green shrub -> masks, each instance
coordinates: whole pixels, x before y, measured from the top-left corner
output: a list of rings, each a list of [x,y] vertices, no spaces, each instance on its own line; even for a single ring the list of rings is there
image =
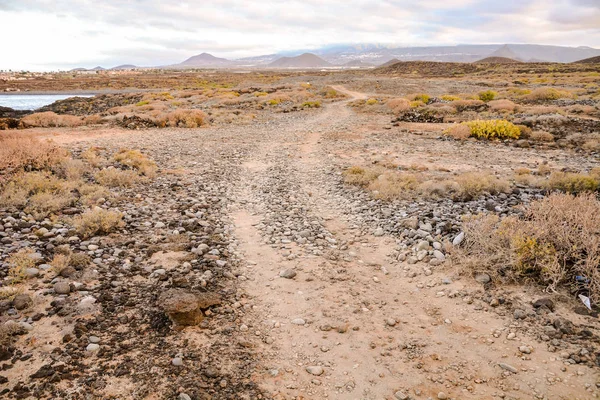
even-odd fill
[[[366,105],[374,105],[378,103],[378,100],[374,98],[368,98],[370,99],[366,100]]]
[[[442,100],[447,101],[456,101],[460,100],[460,97],[452,95],[442,95],[441,98]]]
[[[135,106],[139,107],[142,106],[150,104],[148,100],[143,100],[145,101],[141,101],[135,104]]]
[[[320,108],[321,106],[321,102],[319,101],[307,101],[303,103],[302,103],[301,107],[304,108]]]
[[[547,184],[548,189],[553,190],[557,190],[572,194],[578,194],[584,192],[594,192],[600,189],[600,180],[594,176],[586,174],[572,173],[557,172],[552,173]]]
[[[426,94],[422,93],[418,94],[409,95],[407,98],[412,101],[420,101],[426,104],[429,102],[430,98],[430,96]]]
[[[489,139],[518,139],[520,136],[520,130],[517,126],[506,120],[476,120],[463,123],[471,128],[471,136],[478,138]]]
[[[487,90],[487,91],[480,92],[478,95],[479,99],[485,102],[488,102],[495,99],[498,94],[497,92],[491,90]]]

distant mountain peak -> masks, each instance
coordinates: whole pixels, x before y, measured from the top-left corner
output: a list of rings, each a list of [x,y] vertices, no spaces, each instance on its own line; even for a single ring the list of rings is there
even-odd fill
[[[203,53],[191,57],[184,61],[178,65],[185,66],[212,66],[227,65],[232,63],[230,60],[223,58],[216,57],[209,53],[203,52]]]
[[[282,57],[274,61],[267,65],[268,67],[281,68],[314,68],[331,67],[332,64],[318,56],[312,53],[304,53],[300,55],[295,57]]]

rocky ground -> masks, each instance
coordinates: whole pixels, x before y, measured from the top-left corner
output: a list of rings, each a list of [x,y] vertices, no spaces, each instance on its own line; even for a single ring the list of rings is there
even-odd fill
[[[11,319],[21,332],[15,345],[1,354],[1,395],[7,398],[354,399],[589,399],[598,397],[598,321],[566,294],[548,295],[537,288],[502,286],[485,275],[461,276],[447,249],[460,241],[461,215],[476,212],[511,213],[542,193],[523,188],[508,195],[489,196],[464,203],[447,200],[421,202],[373,200],[365,191],[343,184],[343,167],[390,158],[459,170],[485,165],[496,170],[547,163],[566,168],[597,161],[556,150],[538,150],[472,142],[463,143],[441,140],[438,125],[402,123],[392,127],[389,116],[357,115],[345,102],[367,97],[339,86],[351,98],[306,113],[277,114],[244,126],[129,131],[118,129],[43,129],[36,132],[77,151],[93,146],[139,148],[158,162],[160,175],[152,183],[123,191],[114,203],[125,215],[126,226],[120,233],[83,241],[58,221],[35,221],[20,213],[0,212],[0,250],[3,257],[22,247],[35,247],[39,260],[23,297],[2,304],[2,322]],[[53,279],[46,273],[48,256],[59,245],[90,255],[94,266]],[[181,310],[197,325],[180,327]],[[183,308],[189,300],[196,307],[191,314]],[[32,235],[39,227],[48,230],[42,237]]]

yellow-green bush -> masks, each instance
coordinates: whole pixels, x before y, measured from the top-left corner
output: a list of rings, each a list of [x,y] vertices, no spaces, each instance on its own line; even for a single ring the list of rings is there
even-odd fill
[[[307,101],[303,103],[302,103],[301,107],[304,108],[320,108],[321,106],[321,102],[319,101]]]
[[[408,99],[412,101],[420,101],[427,105],[428,101],[429,103],[430,97],[428,94],[420,93],[418,94],[414,94],[407,96]]]
[[[157,168],[156,163],[152,160],[147,157],[138,150],[122,149],[113,156],[113,160],[129,167],[138,171],[142,175],[146,176],[151,177],[155,176]]]
[[[493,100],[497,97],[498,93],[494,91],[490,90],[486,90],[488,91],[483,91],[479,93],[478,94],[479,99],[485,102],[488,102]]]
[[[346,183],[358,185],[365,186],[369,184],[379,176],[383,172],[378,169],[368,168],[364,168],[357,166],[353,166],[345,170],[343,174]]]
[[[374,105],[378,103],[378,100],[374,98],[368,98],[370,99],[366,100],[366,105]]]
[[[575,194],[586,192],[592,192],[600,190],[600,182],[598,178],[592,175],[575,173],[554,172],[551,175],[547,184],[548,189],[553,190],[557,190],[568,193]]]
[[[471,130],[471,136],[478,138],[489,139],[518,139],[520,136],[520,131],[518,127],[509,121],[503,120],[476,120],[465,122],[465,123]]]
[[[447,101],[456,101],[460,100],[460,97],[453,95],[442,95],[441,98],[442,100]]]

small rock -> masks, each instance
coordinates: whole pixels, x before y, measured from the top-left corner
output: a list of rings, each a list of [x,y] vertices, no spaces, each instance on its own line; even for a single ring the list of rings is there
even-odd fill
[[[504,363],[499,363],[498,365],[503,369],[509,371],[513,373],[517,373],[518,371],[516,368],[508,364]]]
[[[392,327],[396,325],[397,323],[397,321],[396,320],[392,318],[389,318],[385,320],[386,324],[387,325]]]
[[[537,309],[538,308],[545,307],[549,309],[549,310],[553,312],[555,310],[555,306],[553,301],[551,299],[547,298],[540,298],[533,303],[533,307]]]
[[[446,400],[448,398],[446,394],[443,392],[439,392],[437,396],[438,400]]]
[[[92,343],[98,343],[100,342],[100,338],[96,336],[90,336],[88,339],[89,342]]]
[[[181,366],[183,365],[183,361],[182,358],[178,357],[176,357],[172,359],[172,365],[177,366]]]
[[[55,293],[60,294],[69,294],[71,289],[70,290],[70,286],[68,282],[60,281],[62,282],[58,282],[54,285],[54,289]]]
[[[464,232],[460,232],[453,240],[452,244],[455,246],[459,246],[463,241],[465,236],[465,233]]]
[[[297,274],[295,270],[293,269],[287,269],[282,271],[281,271],[279,275],[282,278],[289,279],[293,279]]]
[[[28,294],[19,294],[14,297],[13,302],[13,307],[18,310],[22,310],[27,308],[33,304],[33,302],[31,298]]]
[[[531,354],[532,350],[529,346],[524,346],[526,345],[519,347],[519,351],[524,354]]]
[[[322,375],[324,373],[324,369],[320,366],[310,366],[306,367],[306,369],[307,372],[313,375],[318,376]]]
[[[485,285],[491,281],[491,277],[488,274],[484,273],[480,273],[475,276],[475,280],[480,283]]]
[[[373,233],[374,236],[379,237],[383,236],[385,233],[383,229],[384,228],[378,227]]]
[[[190,396],[188,394],[184,393],[180,393],[178,397],[178,400],[192,400]]]
[[[527,314],[524,310],[520,309],[516,309],[513,314],[515,319],[525,319],[527,316]]]
[[[95,352],[99,350],[100,348],[101,347],[97,344],[95,343],[91,343],[87,345],[86,350],[89,352]]]
[[[299,325],[305,325],[306,323],[306,321],[304,319],[300,318],[296,318],[291,321],[292,324]]]
[[[404,393],[400,391],[398,391],[394,393],[395,398],[398,400],[408,400],[409,398],[409,396]]]

